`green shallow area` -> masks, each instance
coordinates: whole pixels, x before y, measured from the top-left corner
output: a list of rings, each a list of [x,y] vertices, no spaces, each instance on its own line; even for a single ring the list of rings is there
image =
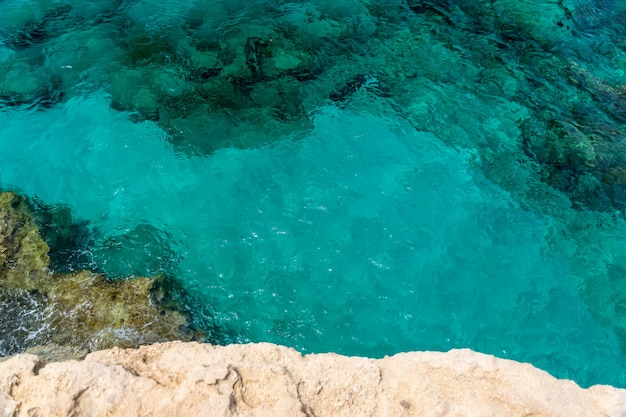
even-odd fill
[[[572,378],[583,385],[606,383],[626,387],[626,259],[625,230],[626,6],[616,1],[406,1],[232,2],[116,1],[94,4],[78,1],[10,1],[0,4],[0,186],[37,199],[43,208],[38,219],[51,251],[52,267],[61,272],[88,269],[113,277],[166,275],[185,288],[179,302],[191,314],[193,325],[218,343],[265,340],[290,345],[304,351],[332,351],[356,355],[382,356],[400,351],[464,347],[532,363],[560,377]]]

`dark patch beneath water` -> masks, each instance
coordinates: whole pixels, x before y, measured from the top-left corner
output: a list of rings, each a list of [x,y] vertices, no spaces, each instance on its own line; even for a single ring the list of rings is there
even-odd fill
[[[94,234],[89,225],[89,221],[81,221],[74,218],[69,207],[62,205],[49,205],[36,198],[29,201],[33,214],[33,219],[39,227],[41,235],[50,248],[49,256],[52,270],[61,273],[71,272],[88,269],[92,262],[89,248],[94,243]]]

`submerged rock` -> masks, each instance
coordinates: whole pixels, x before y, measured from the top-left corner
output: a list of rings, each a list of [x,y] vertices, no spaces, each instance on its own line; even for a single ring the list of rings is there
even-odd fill
[[[171,248],[172,236],[168,233],[148,224],[140,224],[132,228],[126,229],[117,234],[110,235],[104,238],[95,240],[94,244],[89,250],[93,263],[97,265],[106,265],[106,273],[109,278],[116,279],[131,276],[155,276],[166,274],[181,260],[181,255]]]
[[[0,106],[49,107],[77,93],[103,88],[109,91],[113,109],[130,112],[133,121],[156,121],[176,147],[191,154],[209,154],[223,147],[247,148],[264,145],[282,137],[297,136],[311,127],[311,114],[329,102],[344,108],[362,88],[364,77],[376,76],[385,89],[366,88],[373,102],[385,102],[420,130],[431,131],[450,145],[478,149],[486,176],[518,194],[528,181],[511,182],[512,170],[520,170],[518,177],[532,176],[567,194],[577,207],[599,210],[623,209],[625,153],[623,149],[626,88],[621,66],[623,45],[608,35],[620,32],[626,11],[619,2],[594,3],[593,9],[581,0],[545,4],[492,1],[407,0],[392,7],[385,1],[359,2],[251,4],[244,8],[228,4],[196,5],[144,2],[113,7],[107,4],[83,6],[41,0],[36,7],[0,5],[0,37],[4,42],[5,58],[0,57]],[[506,127],[480,117],[502,120],[505,113]],[[530,169],[519,169],[517,161],[524,159]],[[170,13],[154,14],[154,8],[167,8]],[[536,138],[534,121],[541,125]]]
[[[32,218],[39,228],[39,234],[50,248],[48,255],[50,259],[50,268],[58,273],[71,272],[89,268],[92,263],[92,255],[89,246],[93,243],[94,237],[88,221],[77,222],[72,216],[70,208],[64,205],[49,205],[35,198],[25,201],[30,205],[29,209],[32,213]],[[130,275],[127,271],[126,275]]]
[[[44,346],[37,346],[30,348],[24,352],[30,354],[38,356],[42,360],[46,362],[55,362],[71,360],[79,360],[84,359],[89,352],[82,348],[71,346],[63,346],[52,343]]]
[[[155,279],[143,277],[113,281],[88,271],[66,274],[53,273],[50,269],[49,247],[41,237],[37,226],[33,221],[28,202],[10,191],[0,194],[0,303],[2,344],[0,344],[0,354],[14,353],[32,346],[53,342],[63,346],[70,346],[88,351],[116,346],[133,347],[148,343],[171,340],[191,340],[202,336],[187,327],[188,317],[172,304],[167,290],[175,287],[164,275]]]

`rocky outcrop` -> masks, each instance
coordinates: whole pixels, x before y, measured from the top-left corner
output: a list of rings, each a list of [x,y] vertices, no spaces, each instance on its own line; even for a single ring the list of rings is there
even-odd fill
[[[626,416],[626,391],[602,385],[583,389],[571,381],[556,379],[533,366],[465,350],[454,350],[447,353],[431,352],[404,353],[378,360],[329,354],[313,354],[304,356],[292,349],[265,343],[245,345],[216,346],[196,343],[171,342],[126,350],[116,348],[89,354],[85,360],[47,363],[35,355],[21,354],[0,364],[0,413],[4,416],[314,416],[569,416]]]
[[[13,193],[5,192],[0,195],[0,286],[9,287],[26,291],[34,291],[45,286],[49,282],[51,275],[48,269],[49,261],[48,252],[50,247],[40,238],[38,228],[32,221],[26,206],[18,196]]]
[[[50,270],[49,246],[42,238],[26,199],[10,192],[0,193],[0,355],[15,353],[36,345],[53,343],[87,351],[116,347],[136,347],[142,344],[175,340],[193,340],[204,336],[189,329],[187,316],[169,302],[166,288],[173,286],[173,282],[162,276],[154,278],[138,277],[130,279],[109,280],[104,276],[87,271],[64,274],[55,273]]]

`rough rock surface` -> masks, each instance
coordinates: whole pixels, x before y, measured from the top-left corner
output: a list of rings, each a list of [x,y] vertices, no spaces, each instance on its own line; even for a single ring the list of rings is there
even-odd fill
[[[48,253],[49,249],[47,244],[40,238],[38,229],[31,219],[30,213],[28,213],[25,206],[16,194],[10,192],[0,193],[0,286],[16,288],[27,291],[37,290],[49,283],[51,274],[48,269],[49,261]]]
[[[265,343],[245,345],[216,346],[196,343],[170,342],[125,350],[117,348],[89,354],[84,361],[74,361],[45,363],[36,355],[20,354],[0,364],[0,415],[5,416],[349,416],[583,416],[626,416],[626,391],[603,385],[582,389],[572,381],[559,380],[529,365],[501,359],[467,350],[454,350],[447,353],[431,352],[404,353],[378,360],[329,354],[313,354],[304,356],[292,349]]]
[[[204,336],[189,329],[187,315],[167,303],[166,287],[174,284],[162,276],[154,278],[138,277],[130,279],[108,280],[104,276],[87,271],[64,274],[53,273],[50,269],[49,247],[42,238],[25,199],[11,192],[0,193],[0,355],[14,353],[36,345],[53,343],[88,351],[114,347],[135,347],[142,344],[175,340],[187,340],[200,339]]]

